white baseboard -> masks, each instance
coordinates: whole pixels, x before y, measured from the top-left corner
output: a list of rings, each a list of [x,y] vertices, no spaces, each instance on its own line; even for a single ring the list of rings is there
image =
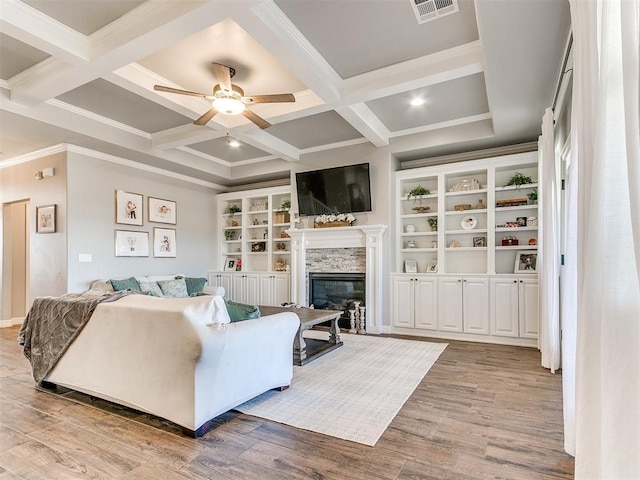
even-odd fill
[[[4,320],[0,320],[0,328],[6,328],[11,327],[15,325],[20,325],[24,322],[24,317],[17,317],[12,319]]]

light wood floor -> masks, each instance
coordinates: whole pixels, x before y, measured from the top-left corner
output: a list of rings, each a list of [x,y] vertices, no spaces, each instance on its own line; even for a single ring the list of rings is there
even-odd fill
[[[16,342],[18,327],[0,329],[0,480],[17,479],[216,479],[525,479],[573,478],[574,461],[562,449],[561,375],[553,375],[539,366],[539,354],[535,349],[456,342],[450,344],[393,421],[375,447],[369,447],[297,429],[232,411],[220,417],[217,426],[205,436],[196,440],[181,436],[178,428],[157,418],[62,389],[55,394],[39,391],[34,388],[29,366]]]

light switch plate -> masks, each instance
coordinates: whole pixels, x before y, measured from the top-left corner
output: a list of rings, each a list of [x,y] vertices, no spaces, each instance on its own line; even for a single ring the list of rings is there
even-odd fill
[[[92,254],[79,254],[79,262],[84,263],[88,263],[92,262]]]

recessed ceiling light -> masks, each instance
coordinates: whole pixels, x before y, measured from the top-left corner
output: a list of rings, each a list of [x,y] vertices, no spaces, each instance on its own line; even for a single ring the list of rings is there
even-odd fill
[[[232,139],[234,140],[229,140],[228,143],[231,147],[238,147],[240,146],[240,142],[236,140]]]
[[[422,98],[420,98],[416,97],[418,98],[413,98],[410,103],[413,106],[420,106],[424,104],[425,102],[426,101]]]

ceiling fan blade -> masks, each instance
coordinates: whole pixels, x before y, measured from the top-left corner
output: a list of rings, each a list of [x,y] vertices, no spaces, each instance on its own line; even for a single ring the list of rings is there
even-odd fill
[[[209,95],[203,94],[201,93],[184,90],[158,85],[154,85],[154,90],[159,91],[193,96],[205,98],[209,97]]]
[[[196,125],[205,125],[219,112],[213,108],[211,108],[200,117],[192,123]]]
[[[242,114],[251,121],[255,124],[262,129],[265,129],[271,126],[271,124],[259,116],[247,109],[246,108]]]
[[[215,76],[222,89],[230,91],[232,90],[231,83],[231,72],[230,67],[220,64],[212,62],[214,73]]]
[[[258,95],[243,97],[243,101],[246,103],[280,103],[295,102],[295,95],[288,93],[286,94]]]

